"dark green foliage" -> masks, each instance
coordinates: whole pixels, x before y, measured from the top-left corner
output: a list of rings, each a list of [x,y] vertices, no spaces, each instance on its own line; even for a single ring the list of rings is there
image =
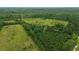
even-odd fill
[[[73,50],[73,49],[77,42],[77,35],[73,35],[73,31],[71,32],[66,32],[69,31],[68,27],[64,28],[64,26],[60,24],[54,25],[56,26],[44,26],[30,25],[26,24],[25,26],[28,27],[29,31],[28,30],[29,36],[30,34],[33,39],[41,49],[41,50],[45,50],[50,51],[51,50],[52,52],[52,50],[56,51],[61,50],[59,51],[66,50]],[[45,31],[44,29],[46,27]],[[26,28],[25,30],[27,30]],[[27,25],[28,25],[29,26],[27,26]]]

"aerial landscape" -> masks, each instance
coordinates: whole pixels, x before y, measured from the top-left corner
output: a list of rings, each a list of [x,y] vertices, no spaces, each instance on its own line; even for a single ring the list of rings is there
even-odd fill
[[[77,7],[0,7],[0,51],[79,51],[79,8]]]

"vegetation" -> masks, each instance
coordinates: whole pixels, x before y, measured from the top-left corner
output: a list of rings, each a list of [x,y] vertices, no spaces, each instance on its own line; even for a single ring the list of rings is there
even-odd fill
[[[25,31],[21,25],[6,25],[8,26],[4,26],[0,32],[0,50],[39,50],[39,49],[35,44],[31,38],[29,37],[27,33],[25,33]]]
[[[19,8],[0,8],[0,50],[11,51],[11,50],[14,51],[14,50],[17,51],[32,51],[36,50],[35,51],[39,50],[46,51],[68,51],[79,50],[79,8],[21,8],[17,7]]]

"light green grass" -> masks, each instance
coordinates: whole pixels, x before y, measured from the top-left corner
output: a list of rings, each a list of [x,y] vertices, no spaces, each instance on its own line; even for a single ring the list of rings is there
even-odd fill
[[[42,26],[43,25],[53,26],[57,24],[61,24],[65,26],[67,26],[69,22],[67,21],[58,20],[54,19],[47,19],[35,18],[28,18],[23,20],[26,21],[24,22],[31,24]]]
[[[23,27],[20,25],[7,25],[9,26],[4,26],[0,32],[0,50],[14,50],[12,51],[16,50],[14,51],[19,50],[39,50],[39,49],[34,42],[30,37],[29,35],[28,37],[28,35],[25,31]]]

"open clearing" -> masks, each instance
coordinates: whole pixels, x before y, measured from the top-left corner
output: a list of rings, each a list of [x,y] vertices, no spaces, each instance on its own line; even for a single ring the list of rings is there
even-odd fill
[[[30,36],[27,36],[29,35],[25,32],[24,28],[20,25],[6,25],[8,26],[4,26],[0,32],[0,50],[39,50],[39,49],[31,38]]]

